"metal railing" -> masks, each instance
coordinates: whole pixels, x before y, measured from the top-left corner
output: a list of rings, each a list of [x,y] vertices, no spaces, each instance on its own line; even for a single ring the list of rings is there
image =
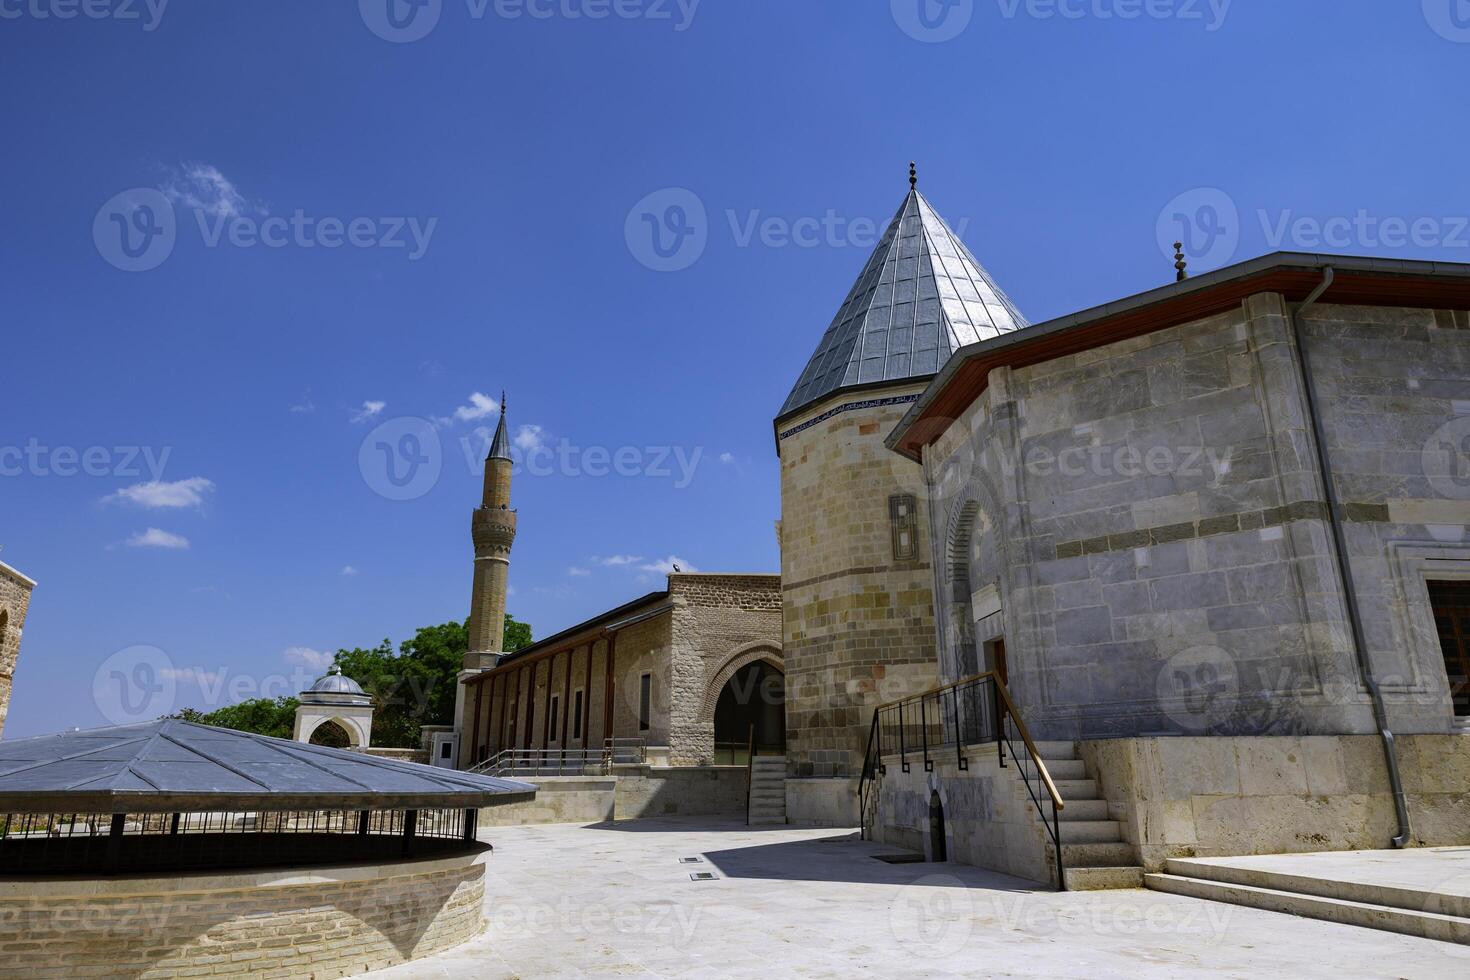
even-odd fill
[[[969,769],[966,747],[995,743],[1000,767],[1007,767],[1007,750],[1018,763],[1017,769],[1053,846],[1059,890],[1066,890],[1058,816],[1065,805],[1001,678],[987,671],[915,696],[879,705],[874,711],[858,790],[862,837],[870,840],[876,818],[882,778],[886,773],[885,756],[897,755],[902,771],[908,773],[914,763],[923,763],[925,773],[934,771],[935,763],[953,753],[956,767],[963,772]]]
[[[500,777],[510,776],[607,775],[614,764],[643,764],[646,760],[646,745],[643,739],[622,738],[606,740],[602,748],[565,749],[557,748],[520,748],[503,750],[469,769],[471,773]]]

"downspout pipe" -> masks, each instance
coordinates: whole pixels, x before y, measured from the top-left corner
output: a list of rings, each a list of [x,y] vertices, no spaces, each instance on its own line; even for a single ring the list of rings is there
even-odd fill
[[[1411,826],[1397,756],[1395,737],[1390,728],[1385,703],[1370,662],[1363,622],[1343,528],[1341,509],[1320,412],[1310,353],[1301,328],[1301,316],[1334,284],[1335,270],[1329,266],[1324,268],[1323,280],[1296,310],[1287,312],[1298,354],[1298,362],[1305,395],[1306,405],[1314,437],[1316,459],[1329,513],[1329,523],[1336,566],[1339,574],[1355,652],[1361,675],[1370,694],[1376,723],[1383,746],[1400,833],[1391,840],[1395,848],[1406,848],[1412,840]]]

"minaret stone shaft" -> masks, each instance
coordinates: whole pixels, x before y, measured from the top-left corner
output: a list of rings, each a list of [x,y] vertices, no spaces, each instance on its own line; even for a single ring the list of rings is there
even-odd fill
[[[503,636],[508,584],[509,558],[517,530],[517,514],[509,507],[513,463],[509,451],[505,397],[502,392],[499,421],[485,464],[482,504],[473,514],[474,569],[472,603],[468,626],[469,646],[464,665],[467,670],[494,668],[503,649]]]

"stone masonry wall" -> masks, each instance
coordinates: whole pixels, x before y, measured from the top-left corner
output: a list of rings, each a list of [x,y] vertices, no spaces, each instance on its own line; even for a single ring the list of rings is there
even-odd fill
[[[787,729],[789,772],[793,777],[854,780],[861,766],[874,705],[931,687],[936,681],[933,610],[933,575],[927,531],[929,521],[921,469],[887,450],[882,442],[922,387],[908,385],[869,394],[840,395],[813,408],[781,434],[783,641],[787,680]],[[896,558],[890,516],[891,497],[911,493],[918,507],[914,557]],[[821,819],[798,808],[797,819]]]
[[[1232,312],[1021,369],[992,371],[986,391],[925,455],[934,515],[931,549],[940,555],[941,658],[954,665],[967,621],[980,636],[1004,636],[1012,692],[1036,738],[1071,738],[1150,734],[1328,734],[1372,732],[1372,714],[1348,637],[1295,347],[1281,296],[1254,296]],[[1446,731],[1450,704],[1423,583],[1426,569],[1470,571],[1470,491],[1454,481],[1464,441],[1453,427],[1470,424],[1470,356],[1470,332],[1458,328],[1463,316],[1422,311],[1320,306],[1304,317],[1372,648],[1398,731]],[[985,620],[987,589],[999,595],[999,616]],[[1425,470],[1439,466],[1452,475],[1436,482]],[[1437,457],[1426,445],[1454,447]]]
[[[675,574],[668,579],[673,602],[671,676],[669,714],[671,762],[675,766],[711,764],[714,754],[714,711],[719,692],[717,684],[730,667],[760,658],[781,666],[782,622],[780,580],[778,575]]]
[[[292,977],[316,980],[353,975],[436,954],[465,941],[482,930],[484,865],[464,858],[386,866],[259,874],[40,882],[0,881],[0,978],[158,978],[210,976]]]
[[[0,732],[2,732],[7,715],[13,686],[13,679],[19,656],[21,639],[34,582],[0,562]]]
[[[1116,739],[1081,742],[1080,753],[1110,804],[1111,813],[1147,870],[1160,871],[1168,858],[1387,848],[1398,828],[1382,742],[1376,735],[1339,736]],[[1407,735],[1396,740],[1413,835],[1412,846],[1462,846],[1470,844],[1470,739],[1457,735]]]

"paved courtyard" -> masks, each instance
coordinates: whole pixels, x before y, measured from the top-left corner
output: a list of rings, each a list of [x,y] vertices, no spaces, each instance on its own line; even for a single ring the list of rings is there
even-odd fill
[[[630,977],[935,977],[1016,976],[1097,978],[1183,975],[1425,978],[1470,976],[1470,948],[1150,891],[1057,894],[1017,879],[955,864],[887,864],[872,857],[895,849],[829,830],[781,827],[752,829],[733,822],[672,818],[581,827],[568,825],[497,828],[484,834],[495,846],[486,883],[487,930],[480,937],[439,957],[371,974],[372,978],[625,976]],[[698,872],[714,873],[715,880],[690,880]]]

